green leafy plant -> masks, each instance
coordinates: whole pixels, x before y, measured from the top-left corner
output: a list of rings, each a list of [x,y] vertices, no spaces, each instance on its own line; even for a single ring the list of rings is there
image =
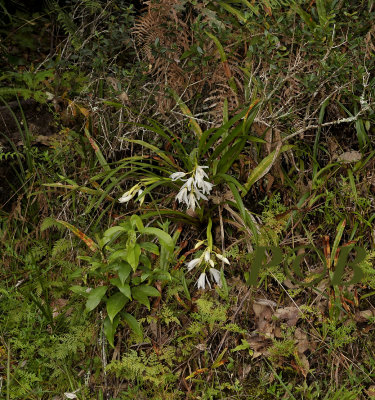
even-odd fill
[[[91,312],[102,303],[106,304],[107,316],[104,320],[104,332],[109,342],[113,347],[115,332],[122,316],[131,328],[138,336],[142,336],[141,327],[135,318],[129,313],[124,311],[126,304],[134,300],[150,309],[150,297],[157,297],[161,294],[152,284],[158,280],[170,280],[171,276],[167,270],[153,267],[149,254],[160,255],[160,249],[155,243],[148,241],[140,241],[140,238],[151,237],[158,238],[162,248],[165,247],[168,252],[174,249],[174,241],[170,235],[161,229],[152,227],[145,227],[139,216],[134,215],[128,220],[110,228],[105,231],[102,238],[98,239],[97,244],[93,246],[88,239],[84,238],[86,244],[91,244],[90,248],[96,252],[93,256],[86,256],[80,257],[92,265],[87,273],[94,281],[104,281],[106,285],[98,285],[94,288],[75,286],[71,288],[74,292],[87,296],[86,307],[87,312]]]

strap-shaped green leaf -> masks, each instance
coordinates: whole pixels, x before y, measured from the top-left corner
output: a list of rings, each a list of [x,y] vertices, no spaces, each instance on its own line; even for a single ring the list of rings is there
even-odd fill
[[[257,167],[255,167],[244,186],[245,190],[242,194],[242,198],[250,190],[251,186],[255,183],[265,175],[266,175],[273,165],[276,160],[277,156],[281,153],[290,149],[294,146],[291,145],[283,145],[285,146],[280,146],[272,152],[259,163]]]

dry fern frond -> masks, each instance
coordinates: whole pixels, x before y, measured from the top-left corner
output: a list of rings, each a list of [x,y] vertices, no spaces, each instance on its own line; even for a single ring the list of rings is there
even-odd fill
[[[239,67],[243,61],[233,48],[233,42],[223,44],[227,57],[226,61],[222,62],[217,48],[212,40],[206,40],[203,46],[199,41],[205,60],[210,60],[208,64],[202,65],[189,63],[187,59],[181,60],[182,55],[187,51],[198,45],[198,39],[195,38],[194,25],[196,21],[201,15],[201,5],[184,5],[178,0],[149,0],[144,2],[146,6],[145,12],[137,20],[133,29],[133,33],[142,58],[149,64],[149,73],[157,90],[156,100],[158,111],[163,114],[169,111],[176,104],[164,94],[169,88],[178,94],[184,102],[188,102],[198,94],[201,94],[200,111],[204,111],[204,97],[207,111],[207,118],[218,123],[222,120],[224,100],[228,101],[228,110],[232,111],[238,107],[243,100],[243,73]]]

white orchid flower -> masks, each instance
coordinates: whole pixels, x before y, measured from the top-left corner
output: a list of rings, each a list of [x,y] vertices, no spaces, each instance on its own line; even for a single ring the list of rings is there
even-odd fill
[[[216,253],[215,254],[216,256],[219,260],[224,262],[224,263],[229,265],[230,263],[228,259],[220,254]]]
[[[220,271],[214,268],[210,268],[209,273],[210,271],[211,276],[213,279],[217,284],[220,288],[222,285]]]
[[[140,188],[137,194],[138,194],[138,196],[139,202],[142,207],[142,205],[145,199],[145,196],[143,196],[143,197],[139,199],[139,198],[143,192],[142,188],[141,190]]]
[[[190,192],[188,198],[188,208],[191,208],[194,212],[197,204],[199,206],[198,202],[193,192]]]
[[[183,202],[188,205],[189,201],[187,194],[188,192],[186,187],[183,187],[179,192],[176,197],[176,198],[180,203]]]
[[[175,172],[170,175],[171,180],[174,181],[175,181],[182,178],[182,177],[186,176],[186,173],[184,172]]]
[[[200,276],[197,282],[198,288],[199,289],[203,289],[203,290],[205,289],[206,275],[203,271]]]
[[[209,248],[207,248],[204,253],[204,258],[205,262],[209,262],[210,258],[211,260],[210,252]]]
[[[208,179],[208,176],[204,170],[204,168],[208,168],[208,166],[197,166],[195,171],[195,175],[200,179],[201,178],[203,179],[204,177]]]
[[[183,186],[183,187],[187,187],[188,190],[191,191],[193,183],[194,183],[194,178],[192,177],[190,177]]]
[[[132,190],[130,190],[126,192],[117,200],[121,203],[126,203],[132,199],[135,195]]]
[[[203,181],[196,181],[197,188],[201,189],[204,194],[209,194],[211,192],[212,188],[214,185],[209,182],[205,181],[201,180]]]
[[[202,259],[201,258],[197,258],[192,260],[188,263],[187,264],[187,268],[189,272],[194,268],[201,263]]]
[[[207,201],[209,199],[197,189],[196,188],[194,192],[198,200],[203,199]]]
[[[135,185],[121,196],[118,200],[121,203],[126,203],[132,199],[140,189],[140,187],[143,185],[139,183],[138,183]]]

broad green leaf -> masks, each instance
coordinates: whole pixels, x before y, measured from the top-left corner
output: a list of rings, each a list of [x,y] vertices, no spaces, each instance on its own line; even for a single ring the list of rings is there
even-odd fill
[[[112,278],[110,281],[112,284],[118,288],[120,292],[130,300],[132,300],[131,294],[131,290],[129,284],[122,284],[119,278]]]
[[[136,288],[139,290],[139,291],[147,296],[158,297],[160,296],[160,292],[154,287],[147,285],[141,285]]]
[[[144,305],[150,310],[150,303],[148,297],[143,291],[139,290],[139,287],[132,287],[131,290],[132,297],[140,303]]]
[[[157,269],[155,270],[154,270],[152,275],[154,280],[167,281],[171,281],[172,279],[172,278],[169,272]]]
[[[173,251],[174,249],[174,242],[172,238],[169,234],[158,228],[148,227],[147,227],[140,233],[146,234],[153,235],[157,237],[162,245],[166,246],[168,250]]]
[[[70,290],[74,293],[84,296],[88,297],[88,293],[86,292],[87,288],[82,286],[75,285],[71,287],[70,286]]]
[[[242,344],[237,346],[233,349],[230,351],[235,352],[243,350],[249,350],[247,349],[251,350],[251,346],[250,345],[247,341],[248,340],[242,339],[241,340]]]
[[[143,334],[141,326],[138,322],[132,315],[128,313],[124,313],[124,318],[127,323],[136,335],[143,339]]]
[[[227,350],[227,348],[225,348],[219,355],[215,361],[213,363],[211,367],[211,369],[214,369],[220,367],[222,364],[222,360]]]
[[[214,160],[219,158],[224,150],[228,150],[229,144],[235,140],[238,136],[242,135],[242,132],[241,125],[239,125],[232,129],[232,130],[224,139],[221,137],[219,138],[224,140],[221,141],[221,142],[215,149],[209,159],[210,160]]]
[[[309,14],[305,11],[303,9],[300,5],[296,4],[292,4],[291,7],[293,9],[297,12],[306,24],[307,25],[312,29],[316,28],[316,24],[313,20],[310,14]]]
[[[222,179],[226,182],[231,182],[241,191],[245,191],[245,189],[235,178],[231,176],[226,174],[219,173],[214,176],[215,183],[217,183],[217,178],[221,178]]]
[[[118,273],[119,279],[120,277],[121,284],[125,284],[124,283],[130,274],[132,270],[130,264],[125,261],[119,261],[111,264],[110,263],[110,268]]]
[[[145,228],[144,227],[143,222],[139,216],[134,214],[130,219],[131,225],[132,223],[133,229],[136,226],[140,232],[141,231]]]
[[[219,52],[222,63],[227,61],[227,57],[225,53],[224,49],[218,38],[209,32],[205,31],[205,34],[211,38],[214,42]]]
[[[150,272],[146,272],[142,274],[141,277],[141,282],[143,282],[150,276]]]
[[[247,19],[246,15],[237,9],[222,1],[220,3],[221,7],[222,7],[230,13],[237,17],[242,23],[246,23]]]
[[[107,290],[107,286],[101,286],[90,291],[89,294],[86,304],[86,310],[89,312],[96,308],[101,301],[105,294]]]
[[[183,287],[186,298],[190,301],[191,301],[191,298],[189,290],[187,284],[185,276],[185,275],[182,271],[181,280]]]
[[[139,258],[141,253],[141,249],[139,245],[139,244],[136,243],[133,248],[129,248],[127,252],[127,261],[130,265],[132,268],[135,272],[139,264]]]
[[[108,239],[113,239],[113,237],[117,234],[121,233],[126,232],[126,228],[125,228],[122,226],[115,226],[110,228],[105,231],[103,236],[106,237],[110,238]]]
[[[124,296],[121,292],[117,292],[108,299],[107,302],[106,306],[108,315],[111,321],[112,323],[114,318],[120,311],[121,311],[128,300],[128,298]]]
[[[143,265],[145,267],[150,270],[152,267],[151,261],[150,260],[145,254],[141,253],[139,260],[139,263]]]
[[[142,242],[144,243],[140,243],[140,247],[143,249],[156,255],[159,255],[159,249],[157,245],[151,242]]]
[[[109,343],[113,348],[114,346],[114,336],[120,319],[118,314],[112,323],[108,316],[105,319],[103,323],[103,327],[104,333]]]
[[[91,146],[94,150],[99,162],[105,171],[111,172],[111,169],[104,157],[103,154],[93,138],[91,136],[88,129],[86,127],[84,130],[85,134],[89,141]],[[80,110],[82,110],[81,107]]]
[[[127,254],[127,250],[125,249],[119,249],[121,250],[117,250],[109,255],[108,257],[108,261],[111,262],[112,262],[118,259],[125,260],[126,260]]]
[[[316,0],[316,4],[319,18],[320,25],[323,26],[328,22],[327,18],[326,5],[326,0]]]

